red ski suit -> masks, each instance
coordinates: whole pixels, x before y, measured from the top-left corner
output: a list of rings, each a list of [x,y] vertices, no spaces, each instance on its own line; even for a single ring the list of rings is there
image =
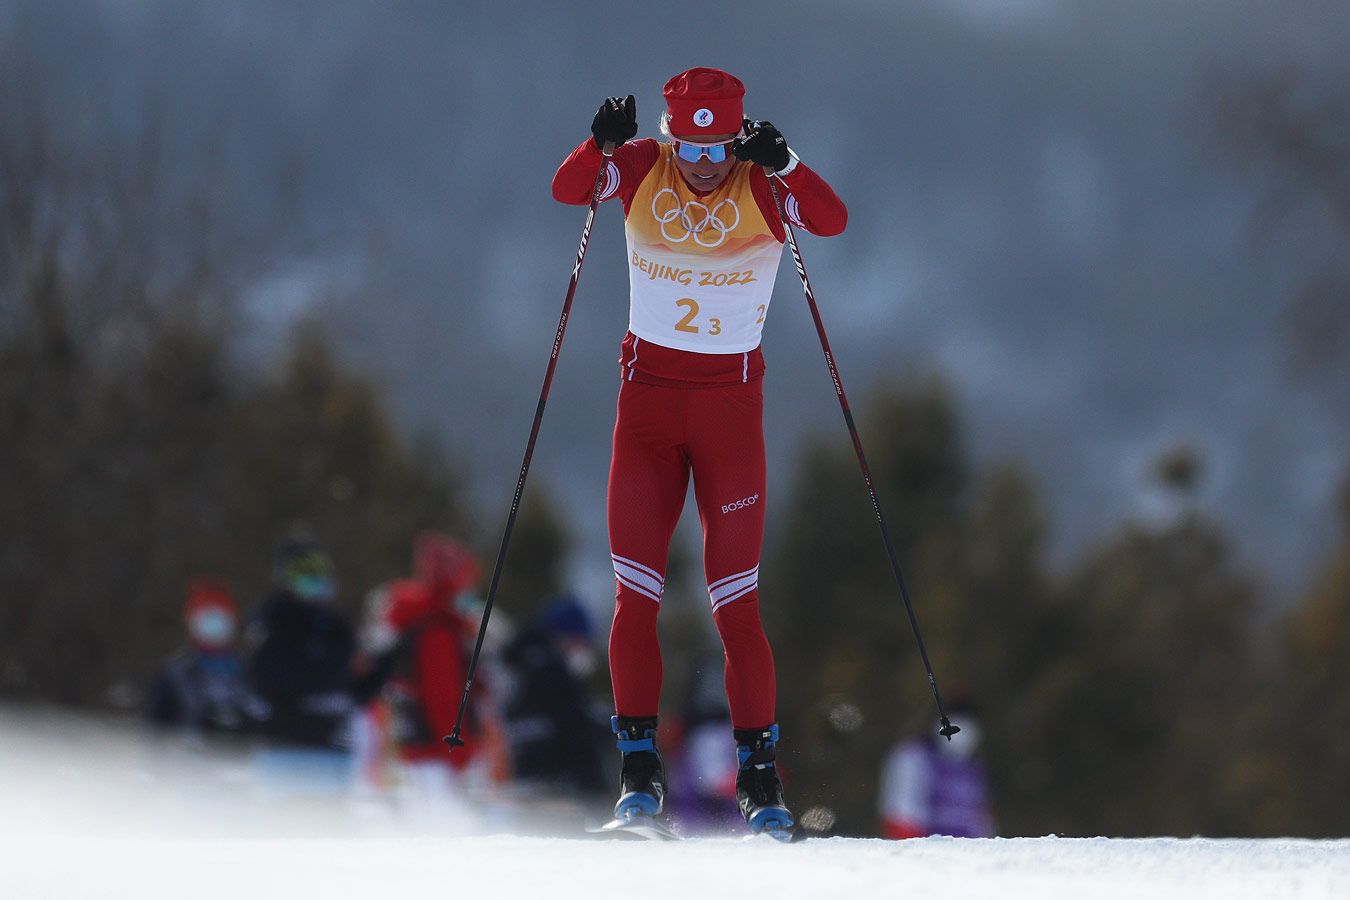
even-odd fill
[[[481,736],[477,721],[466,722],[461,734],[465,744],[460,752],[449,754],[441,737],[452,732],[467,668],[466,645],[472,633],[472,625],[453,609],[453,596],[448,596],[422,581],[398,580],[390,586],[388,622],[398,634],[411,639],[406,662],[406,683],[401,685],[415,705],[416,723],[400,748],[404,760],[442,760],[459,771],[478,756]]]
[[[762,412],[763,358],[759,342],[785,235],[764,169],[747,162],[736,163],[722,184],[708,192],[694,190],[676,170],[671,146],[649,138],[626,143],[607,161],[589,138],[564,161],[553,179],[553,196],[562,203],[589,204],[602,163],[605,169],[601,197],[622,200],[629,248],[630,326],[621,346],[621,383],[608,488],[608,523],[616,583],[616,610],[608,648],[617,714],[628,717],[656,716],[663,672],[656,625],[670,544],[692,476],[704,537],[704,568],[713,617],[725,649],[727,694],[734,727],[755,730],[775,722],[774,660],[758,614],[758,575],[765,520],[765,463]],[[842,233],[848,216],[842,202],[819,176],[797,160],[777,178],[785,211],[794,224],[822,237]]]

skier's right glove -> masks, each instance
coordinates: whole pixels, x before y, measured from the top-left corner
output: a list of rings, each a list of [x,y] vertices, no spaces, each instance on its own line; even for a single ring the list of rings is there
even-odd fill
[[[605,143],[612,142],[616,148],[634,137],[637,131],[637,125],[634,96],[630,94],[627,98],[615,97],[608,98],[602,103],[593,120],[591,128],[597,147],[603,149]]]
[[[746,119],[743,123],[743,137],[738,138],[731,143],[731,150],[737,159],[772,168],[776,172],[782,170],[789,164],[791,156],[788,146],[781,132],[769,121],[753,121]]]

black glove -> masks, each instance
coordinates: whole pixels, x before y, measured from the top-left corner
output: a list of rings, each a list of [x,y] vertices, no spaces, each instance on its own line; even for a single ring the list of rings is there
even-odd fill
[[[591,128],[597,147],[603,150],[605,143],[612,142],[616,147],[635,137],[637,130],[637,125],[634,96],[630,94],[627,98],[613,97],[608,98],[602,103],[593,120]]]
[[[779,171],[788,165],[790,158],[788,146],[785,139],[779,130],[768,121],[753,121],[746,119],[742,125],[746,136],[732,142],[731,151],[739,160],[750,161],[762,166],[772,167],[774,171]]]

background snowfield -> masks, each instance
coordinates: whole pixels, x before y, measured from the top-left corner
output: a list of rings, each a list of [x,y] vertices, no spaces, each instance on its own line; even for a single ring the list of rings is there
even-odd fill
[[[496,836],[455,838],[309,839],[136,839],[114,835],[66,840],[31,835],[7,842],[6,895],[11,898],[189,897],[202,898],[273,897],[350,898],[432,896],[491,898],[534,894],[559,898],[591,898],[629,889],[650,900],[743,896],[748,891],[786,898],[892,897],[1037,898],[1091,897],[1095,900],[1176,898],[1343,898],[1350,894],[1350,842],[1142,839],[928,839],[900,842],[835,838],[788,846],[761,839],[704,839],[660,844]]]
[[[570,837],[521,836],[520,810],[502,802],[479,804],[436,824],[401,819],[379,804],[339,795],[278,796],[259,789],[247,753],[225,754],[149,741],[132,726],[52,712],[0,710],[0,895],[10,900],[86,898],[350,898],[438,896],[480,900],[541,892],[549,898],[592,898],[631,889],[647,900],[738,897],[751,890],[782,898],[890,897],[1031,898],[1091,897],[1095,900],[1171,898],[1350,898],[1350,840],[1069,839],[1056,837],[978,840],[931,838],[902,842],[833,838],[786,846],[767,839],[705,838],[662,844],[592,837],[577,823],[553,826]]]

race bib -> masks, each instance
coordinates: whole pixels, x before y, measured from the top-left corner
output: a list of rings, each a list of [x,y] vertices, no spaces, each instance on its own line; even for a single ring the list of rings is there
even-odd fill
[[[745,352],[759,346],[772,293],[782,246],[761,214],[750,187],[751,164],[737,165],[718,189],[703,197],[692,192],[674,165],[672,147],[663,144],[660,157],[637,190],[626,221],[630,285],[630,330],[642,340],[685,351],[714,354]]]

